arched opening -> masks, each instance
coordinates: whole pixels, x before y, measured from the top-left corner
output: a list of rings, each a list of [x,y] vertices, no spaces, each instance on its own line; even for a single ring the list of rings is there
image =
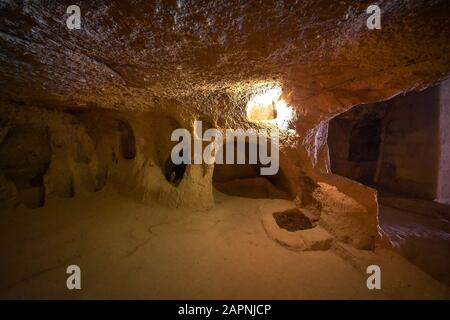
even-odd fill
[[[255,92],[251,98],[247,103],[246,112],[247,119],[252,122],[263,122],[263,123],[275,125],[283,129],[287,129],[294,116],[293,109],[281,98],[282,90],[279,85],[270,85],[269,87],[255,88]]]
[[[277,174],[266,176],[261,174],[261,170],[265,165],[262,164],[258,155],[256,163],[250,163],[249,150],[258,150],[258,144],[245,142],[245,164],[237,164],[236,157],[236,152],[234,153],[235,159],[234,164],[215,164],[213,176],[213,183],[215,188],[221,192],[229,195],[253,198],[267,198],[290,199],[288,192],[283,188],[279,182],[283,179],[283,174],[280,168]],[[237,141],[225,143],[222,147],[223,157],[225,160],[227,151],[231,148],[237,149]]]
[[[174,164],[170,156],[169,156],[165,162],[164,168],[164,172],[166,180],[175,186],[178,186],[179,184],[182,180],[184,176],[187,166],[187,165],[183,163],[179,164]],[[180,157],[184,156],[183,155],[183,150],[180,150]]]
[[[136,155],[136,147],[135,138],[132,127],[128,123],[123,121],[119,121],[118,125],[118,129],[120,133],[120,146],[122,155],[124,159],[129,160],[134,159]]]

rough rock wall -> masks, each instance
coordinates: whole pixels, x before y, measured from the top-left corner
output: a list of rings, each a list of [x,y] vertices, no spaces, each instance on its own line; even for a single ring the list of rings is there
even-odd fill
[[[450,204],[450,81],[448,80],[440,84],[440,139],[439,172],[438,182],[437,201],[444,203]]]
[[[8,165],[2,167],[2,173],[6,179],[14,182],[16,191],[12,191],[6,194],[2,194],[2,198],[9,201],[15,202],[19,191],[23,188],[28,189],[34,186],[31,180],[37,176],[37,172],[28,177],[30,181],[30,187],[17,182],[21,178],[22,162],[26,160],[28,168],[33,163],[44,161],[43,154],[49,154],[45,158],[45,167],[40,170],[40,184],[45,190],[45,197],[50,194],[56,194],[63,197],[72,197],[78,187],[83,186],[95,190],[101,186],[102,177],[97,169],[99,164],[93,154],[94,146],[83,128],[74,118],[69,115],[40,108],[14,107],[3,105],[1,111],[2,129],[6,134],[2,135],[1,147],[2,153],[2,160],[8,159]],[[17,134],[18,131],[23,131],[25,127],[28,134]],[[36,154],[40,155],[40,159],[36,158]],[[46,138],[42,139],[44,131]],[[46,152],[42,153],[45,148]]]
[[[99,110],[75,110],[65,112],[36,108],[3,106],[1,111],[2,125],[2,139],[0,143],[1,195],[2,205],[23,203],[32,207],[42,206],[48,196],[72,197],[81,192],[89,191],[94,192],[104,187],[106,183],[110,183],[120,191],[139,201],[150,204],[156,201],[172,207],[191,207],[200,209],[212,206],[212,168],[196,165],[189,165],[179,185],[175,186],[168,182],[164,174],[164,164],[171,152],[170,134],[174,128],[180,127],[176,120],[163,114],[148,113],[137,115],[129,115],[118,112],[112,113]],[[22,193],[34,191],[29,189],[40,187],[45,193],[35,195],[39,200],[30,200]]]
[[[437,180],[439,169],[439,113],[439,86],[417,93],[413,93],[395,98],[391,101],[390,111],[386,121],[380,162],[381,164],[378,180],[379,185],[389,190],[414,195],[431,199],[435,199],[436,195]]]

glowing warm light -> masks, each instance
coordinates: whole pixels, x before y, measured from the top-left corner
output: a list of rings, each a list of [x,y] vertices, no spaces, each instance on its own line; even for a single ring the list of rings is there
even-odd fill
[[[277,116],[276,119],[272,120],[271,121],[275,122],[280,128],[284,129],[288,129],[289,123],[293,118],[294,116],[294,112],[292,108],[287,105],[285,101],[280,99],[276,103]]]
[[[281,96],[281,88],[277,87],[276,88],[272,88],[260,93],[256,94],[249,102],[249,103],[263,105],[270,105],[274,102],[278,101],[280,96]]]
[[[266,91],[256,93],[250,100],[247,105],[247,118],[251,121],[261,121],[272,120],[277,117],[276,102],[279,98],[281,94],[281,90],[278,88],[273,88]]]
[[[261,92],[257,92],[249,101],[247,105],[247,118],[251,121],[260,121],[276,125],[283,129],[287,129],[290,121],[293,117],[294,113],[292,108],[288,106],[284,100],[280,99],[281,93],[282,91],[280,87],[272,87]]]

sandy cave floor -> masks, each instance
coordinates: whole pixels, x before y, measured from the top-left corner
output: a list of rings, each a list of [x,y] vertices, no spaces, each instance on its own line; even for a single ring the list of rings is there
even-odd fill
[[[0,244],[2,258],[0,266],[0,298],[23,298],[188,299],[317,299],[450,298],[449,288],[432,278],[396,254],[386,249],[377,249],[373,256],[382,268],[382,291],[369,291],[366,286],[366,273],[355,267],[358,254],[354,255],[351,263],[335,250],[306,252],[289,251],[267,237],[260,220],[261,208],[268,204],[286,206],[286,200],[251,199],[229,196],[216,192],[216,208],[206,211],[175,210],[159,206],[146,206],[123,197],[107,187],[100,192],[83,194],[71,199],[50,199],[44,208],[27,210],[24,206],[2,212],[0,224]],[[80,265],[82,275],[82,290],[69,291],[66,287],[66,267],[71,264]]]

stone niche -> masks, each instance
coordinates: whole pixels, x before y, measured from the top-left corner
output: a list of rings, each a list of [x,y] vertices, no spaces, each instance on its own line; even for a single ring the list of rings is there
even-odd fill
[[[46,198],[53,196],[66,197],[73,197],[82,192],[96,192],[109,184],[120,192],[141,202],[150,204],[156,202],[172,207],[190,207],[199,209],[210,208],[213,202],[212,191],[212,169],[201,165],[187,165],[177,178],[176,184],[169,180],[172,170],[167,162],[174,142],[170,142],[170,134],[174,129],[183,127],[175,118],[159,113],[146,112],[138,115],[100,110],[70,110],[60,111],[29,107],[18,109],[6,106],[2,110],[3,123],[0,142],[0,195],[1,205],[14,205],[22,203],[33,208],[44,206]]]
[[[281,168],[275,176],[265,176],[260,174],[260,170],[263,166],[258,159],[256,164],[249,164],[249,151],[251,147],[255,150],[259,148],[258,144],[252,146],[247,142],[245,145],[245,164],[214,164],[213,183],[215,188],[224,193],[231,195],[253,198],[265,198],[292,199],[292,196],[282,183],[286,178]],[[223,151],[224,159],[226,159],[226,152],[227,148],[232,148],[237,146],[235,141],[233,142],[228,142],[223,145]]]
[[[51,159],[51,149],[48,131],[45,127],[39,126],[31,126],[17,125],[9,129],[5,135],[0,146],[0,169],[3,174],[3,179],[7,180],[13,184],[12,190],[16,189],[18,200],[30,208],[34,208],[43,206],[45,202],[44,176],[49,167]]]

